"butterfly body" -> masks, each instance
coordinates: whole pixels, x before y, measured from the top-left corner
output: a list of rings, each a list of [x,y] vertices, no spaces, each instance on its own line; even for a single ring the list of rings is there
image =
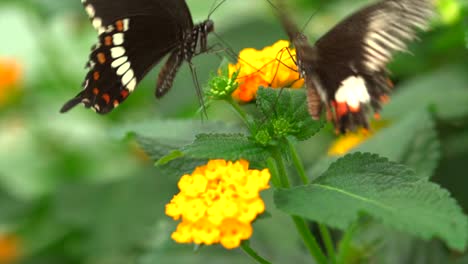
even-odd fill
[[[428,21],[433,13],[431,0],[384,0],[358,11],[342,21],[312,45],[285,13],[280,10],[280,18],[287,33],[296,50],[297,65],[301,75],[305,80],[305,84],[307,91],[309,111],[313,119],[319,119],[323,108],[327,108],[327,118],[332,120],[338,132],[345,132],[349,130],[354,130],[358,127],[369,127],[367,115],[369,111],[379,112],[386,101],[393,85],[389,80],[386,65],[392,58],[393,53],[400,51],[406,51],[406,42],[416,39],[416,29],[426,29]]]
[[[156,89],[156,96],[161,97],[171,88],[177,72],[184,61],[191,62],[192,57],[207,51],[207,35],[213,31],[213,23],[210,19],[194,26],[191,15],[184,0],[141,0],[137,1],[125,0],[115,0],[111,2],[104,0],[81,0],[90,18],[92,24],[99,34],[98,43],[92,48],[87,65],[88,72],[83,83],[83,90],[74,98],[69,101],[62,107],[61,112],[66,112],[81,102],[86,108],[90,108],[101,114],[109,113],[120,104],[135,90],[137,85],[154,66],[159,63],[164,56],[169,55],[168,59],[159,74]]]

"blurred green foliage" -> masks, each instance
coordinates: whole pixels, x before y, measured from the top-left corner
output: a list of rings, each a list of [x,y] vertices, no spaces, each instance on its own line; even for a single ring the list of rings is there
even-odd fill
[[[167,154],[168,148],[177,148],[192,142],[198,133],[223,132],[239,132],[238,118],[222,104],[213,104],[208,110],[209,121],[202,121],[197,112],[199,106],[191,76],[187,68],[181,70],[170,93],[156,102],[153,93],[158,66],[147,76],[138,89],[120,108],[106,116],[99,116],[80,107],[64,115],[57,113],[63,103],[78,92],[85,73],[83,67],[96,36],[79,1],[33,0],[1,0],[0,5],[0,57],[15,58],[23,67],[20,94],[11,103],[0,108],[0,235],[13,234],[19,237],[20,263],[220,263],[246,263],[246,257],[238,250],[226,251],[218,247],[200,249],[194,252],[193,247],[177,245],[169,237],[176,224],[164,214],[164,206],[177,191],[178,176],[171,167],[187,166],[188,172],[198,160],[183,160],[176,164],[155,168],[152,161]],[[433,31],[421,34],[421,40],[409,46],[412,54],[399,54],[390,66],[396,89],[392,102],[384,108],[383,118],[391,124],[358,149],[362,151],[371,151],[408,165],[423,175],[434,175],[432,179],[450,191],[467,213],[468,207],[468,75],[468,2],[461,0],[439,0],[439,16],[433,21]],[[217,32],[236,52],[245,47],[260,48],[286,36],[275,17],[272,7],[264,0],[228,0],[213,16]],[[438,241],[421,241],[372,224],[356,238],[356,252],[376,240],[376,234],[389,234],[367,253],[375,263],[468,263],[462,252],[453,254]],[[266,192],[267,208],[273,217],[256,222],[252,245],[275,263],[304,263],[309,260],[289,220],[272,206],[272,192]],[[295,20],[302,25],[314,14],[305,31],[315,40],[346,15],[369,1],[341,1],[296,0],[290,1]],[[301,153],[311,175],[320,175],[333,158],[327,157],[327,149],[336,137],[329,126],[301,145]],[[200,83],[204,84],[222,61],[212,53],[195,58]],[[132,131],[148,140],[153,137],[164,138],[167,146],[144,153],[135,144],[134,135]],[[195,22],[207,18],[212,1],[188,0]],[[189,125],[180,119],[194,119]]]

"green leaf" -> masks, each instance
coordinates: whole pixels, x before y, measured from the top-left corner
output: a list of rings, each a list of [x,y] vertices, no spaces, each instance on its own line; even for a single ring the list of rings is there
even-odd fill
[[[184,155],[184,153],[179,150],[174,150],[176,151],[173,151],[168,154],[160,159],[159,159],[155,165],[158,166],[165,165],[172,161],[176,159],[182,158]]]
[[[467,220],[461,209],[447,191],[435,184],[415,176],[406,166],[391,162],[377,155],[356,153],[340,159],[335,163],[320,177],[309,185],[288,189],[280,189],[275,192],[275,202],[278,208],[290,214],[297,215],[344,230],[352,223],[357,220],[360,214],[367,214],[377,219],[387,226],[412,234],[426,240],[435,237],[441,238],[452,248],[464,251],[467,241]]]
[[[193,143],[182,148],[181,151],[188,157],[200,159],[216,159],[237,160],[242,158],[251,161],[264,161],[269,156],[269,152],[263,147],[254,142],[244,135],[242,134],[200,134]]]
[[[399,86],[398,92],[393,95],[390,103],[383,108],[382,116],[392,118],[405,116],[411,111],[423,109],[430,107],[435,110],[437,117],[448,120],[464,118],[468,115],[468,94],[466,86],[468,82],[466,71],[460,67],[450,66],[452,67],[446,67],[423,76],[418,77]]]
[[[379,131],[370,138],[354,149],[350,151],[351,153],[358,152],[366,152],[375,153],[406,165],[410,167],[416,171],[418,176],[425,178],[430,178],[433,174],[438,164],[441,155],[440,144],[433,119],[427,110],[422,109],[408,112],[402,119]],[[337,160],[337,157],[326,157],[317,162],[312,171],[312,175],[317,175],[323,172],[333,162]]]
[[[165,120],[156,119],[152,120],[148,120],[126,124],[115,127],[112,131],[112,135],[118,138],[123,138],[129,133],[133,133],[140,136],[153,139],[157,139],[170,144],[174,143],[180,146],[192,142],[197,134],[206,133],[240,133],[245,132],[243,128],[236,124],[217,121],[204,121],[204,122],[193,120]]]
[[[359,229],[353,236],[353,245],[361,256],[365,255],[370,256],[374,263],[383,263],[387,264],[398,263],[418,263],[431,264],[450,263],[455,264],[454,260],[459,257],[454,257],[452,251],[446,249],[446,246],[442,242],[437,240],[423,241],[408,234],[397,232],[393,229],[385,227],[378,223],[371,223],[367,222],[364,227]]]
[[[422,110],[409,112],[404,118],[394,125],[384,129],[358,147],[352,152],[366,152],[375,153],[406,165],[415,170],[418,176],[426,178],[430,178],[433,174],[438,164],[441,155],[440,144],[436,130],[434,121],[428,111],[421,109]]]
[[[276,138],[291,135],[295,137],[299,140],[306,140],[314,135],[323,127],[324,123],[323,121],[314,121],[308,113],[306,96],[304,90],[286,89],[282,89],[260,88],[257,93],[257,107],[265,117],[268,117],[266,122],[263,118],[260,122],[260,126],[267,126]]]
[[[0,208],[3,208],[0,211],[0,222],[4,224],[10,222],[15,223],[18,218],[24,217],[25,212],[30,209],[31,205],[28,203],[17,198],[13,196],[5,190],[4,190],[3,185],[0,189]]]
[[[206,162],[206,159],[199,159],[187,157],[184,157],[184,153],[182,153],[179,149],[182,144],[183,143],[179,143],[179,145],[175,144],[175,141],[169,143],[173,144],[172,146],[163,140],[156,139],[139,136],[137,134],[136,139],[138,144],[143,150],[147,154],[150,156],[151,160],[155,161],[157,166],[169,177],[178,177],[184,174],[189,173],[196,167]]]
[[[198,121],[190,120],[154,120],[150,121],[122,125],[114,128],[112,133],[116,138],[121,138],[129,134],[133,134],[137,143],[142,149],[153,161],[157,161],[163,158],[168,158],[167,155],[193,142],[196,137],[197,133],[232,132],[240,132],[244,130],[237,125],[216,121],[208,121],[203,123]],[[176,159],[172,158],[161,162],[165,164],[158,164],[168,175],[181,175],[191,171],[194,167],[199,165],[204,162],[207,158],[190,157]]]
[[[129,178],[115,183],[95,185],[85,184],[70,184],[59,191],[53,198],[51,206],[52,220],[57,222],[57,226],[77,229],[87,233],[75,246],[74,250],[82,250],[88,256],[92,255],[108,257],[114,254],[127,255],[138,247],[151,235],[153,226],[157,226],[162,221],[169,220],[164,214],[165,205],[177,191],[176,178],[168,179],[165,174],[158,169],[151,168],[136,173],[133,178]],[[171,228],[166,228],[167,239],[170,239],[168,233]]]
[[[179,142],[174,140],[172,141],[152,138],[136,135],[135,139],[137,143],[142,149],[145,153],[149,155],[151,159],[156,161],[165,156],[173,150],[178,148],[184,144],[184,141]]]

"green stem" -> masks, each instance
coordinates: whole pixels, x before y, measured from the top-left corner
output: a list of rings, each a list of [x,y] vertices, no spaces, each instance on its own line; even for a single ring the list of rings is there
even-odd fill
[[[321,224],[319,224],[319,229],[322,237],[331,263],[336,263],[336,255],[333,241],[331,237],[331,235],[328,229],[325,225]]]
[[[350,250],[352,239],[354,235],[358,228],[358,222],[356,221],[347,229],[340,242],[338,247],[339,251],[339,255],[337,261],[337,262],[341,264],[341,263],[345,264],[346,258],[348,255]]]
[[[272,177],[271,180],[272,183],[275,188],[280,188],[281,186],[280,180],[279,177],[278,169],[277,167],[274,159],[270,157],[270,158],[267,159],[267,165]]]
[[[295,168],[301,179],[303,184],[309,184],[309,179],[306,174],[304,167],[298,154],[293,142],[289,138],[285,138],[288,144],[290,154]],[[319,224],[319,229],[327,250],[328,255],[331,259],[331,263],[336,263],[336,259],[335,248],[333,244],[333,241],[331,237],[330,232],[326,226],[322,224]]]
[[[238,103],[236,102],[231,98],[227,99],[226,98],[226,102],[228,102],[238,114],[242,120],[247,126],[249,129],[250,127],[250,123],[249,123],[247,115],[244,110],[240,107]]]
[[[248,240],[241,243],[241,247],[246,254],[247,254],[259,263],[266,264],[271,264],[271,263],[262,257],[257,254],[255,250],[253,250],[250,246],[250,240],[249,242]]]
[[[280,187],[283,188],[289,188],[291,187],[287,174],[286,167],[283,160],[281,153],[278,148],[274,148],[272,152],[273,155],[272,155],[275,161],[277,169],[278,176],[280,183]]]
[[[295,147],[294,146],[293,142],[291,142],[291,139],[287,138],[286,139],[292,160],[295,167],[304,185],[307,185],[309,182],[308,178],[305,171],[304,167],[302,163]]]
[[[310,230],[307,225],[306,221],[302,218],[298,216],[292,216],[292,219],[295,224],[297,230],[304,242],[310,253],[315,259],[318,263],[323,264],[327,264],[328,262],[326,257],[322,251],[315,238],[310,232]],[[286,167],[280,152],[278,148],[274,148],[272,153],[275,160],[279,180],[282,188],[290,188],[290,184],[287,175]]]
[[[305,220],[300,217],[296,216],[292,216],[292,218],[298,231],[307,247],[310,253],[315,259],[318,263],[323,264],[327,264],[328,262],[327,258],[326,257],[322,251],[314,236],[310,233],[310,230]]]
[[[288,137],[286,139],[291,157],[296,170],[300,177],[304,185],[306,185],[310,182],[307,176],[302,162],[301,161],[293,142]],[[334,244],[329,231],[325,225],[319,223],[319,229],[327,250],[328,255],[332,263],[336,263],[336,255],[334,247]]]

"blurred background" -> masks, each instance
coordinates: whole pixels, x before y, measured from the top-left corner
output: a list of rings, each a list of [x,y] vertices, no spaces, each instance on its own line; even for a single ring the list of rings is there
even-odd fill
[[[0,264],[13,263],[220,263],[250,263],[240,250],[227,251],[219,247],[205,247],[195,251],[193,246],[176,245],[169,237],[176,224],[164,214],[164,206],[177,192],[177,181],[180,176],[153,166],[153,161],[128,135],[133,131],[175,139],[190,140],[197,132],[209,130],[203,124],[218,121],[232,128],[239,123],[234,113],[224,104],[216,104],[208,109],[209,122],[203,123],[198,112],[199,104],[189,70],[185,65],[177,76],[173,89],[162,100],[154,100],[154,88],[159,66],[147,76],[128,100],[109,115],[101,116],[79,106],[66,114],[58,114],[62,104],[81,90],[81,84],[86,73],[84,67],[90,48],[98,38],[79,0],[0,0]],[[466,0],[439,0],[432,31],[420,34],[421,40],[410,45],[411,54],[399,54],[389,67],[396,86],[395,96],[382,114],[385,127],[361,147],[408,164],[448,189],[468,213],[468,4]],[[216,31],[236,53],[246,47],[262,48],[286,37],[269,4],[264,0],[228,0],[212,16]],[[310,261],[288,218],[275,211],[270,202],[268,209],[274,217],[257,222],[254,227],[253,247],[275,263],[304,263]],[[468,263],[462,252],[452,253],[436,241],[424,242],[375,227],[369,233],[389,234],[380,247],[373,251],[381,263],[413,263],[416,259],[425,263],[437,263],[444,256],[458,256],[450,259],[458,263]],[[370,1],[328,0],[290,0],[291,12],[298,25],[304,25],[310,16],[315,14],[304,30],[313,41],[323,34],[342,18]],[[300,149],[311,175],[318,175],[334,158],[328,149],[338,140],[331,127],[326,127],[319,135],[301,144]],[[201,85],[205,85],[210,75],[214,75],[221,60],[214,54],[204,54],[194,59]],[[187,0],[195,22],[206,19],[213,0]],[[179,125],[178,120],[193,119],[193,126]],[[365,234],[357,244],[369,239],[373,234]],[[265,198],[271,200],[271,192],[266,191]],[[220,42],[212,36],[210,44]]]

